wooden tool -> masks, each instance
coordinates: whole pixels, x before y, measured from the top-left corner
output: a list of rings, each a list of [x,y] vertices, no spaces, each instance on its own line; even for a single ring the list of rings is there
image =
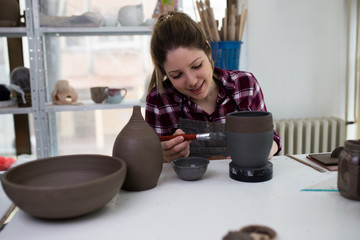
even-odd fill
[[[296,157],[289,154],[286,154],[286,156],[291,158],[303,164],[313,168],[314,169],[318,171],[324,173],[322,172],[327,172],[321,168],[320,168],[308,163],[308,162],[302,160]]]
[[[2,217],[0,221],[0,230],[2,230],[2,229],[5,225],[8,219],[12,213],[16,208],[16,205],[12,203],[5,213]]]
[[[225,8],[225,16],[222,20],[222,26],[219,34],[219,27],[217,22],[215,19],[213,9],[210,4],[210,0],[205,0],[204,2],[201,0],[200,1],[196,1],[196,5],[198,13],[200,17],[200,23],[209,41],[241,41],[243,36],[248,11],[245,7],[244,2],[241,7],[241,14],[239,14],[235,4],[232,4],[230,8]]]

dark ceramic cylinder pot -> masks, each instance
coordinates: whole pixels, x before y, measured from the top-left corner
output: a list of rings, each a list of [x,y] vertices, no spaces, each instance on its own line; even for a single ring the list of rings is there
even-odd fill
[[[266,165],[273,141],[273,124],[272,115],[270,112],[250,111],[241,111],[227,114],[225,127],[227,148],[232,160],[232,163],[241,168],[260,168]]]
[[[129,121],[121,131],[114,142],[113,151],[113,155],[122,159],[127,163],[127,174],[122,189],[129,191],[141,191],[150,189],[156,186],[162,170],[163,162],[163,158],[161,144],[159,138],[152,128],[146,123],[142,115],[140,106],[134,106],[132,115]]]
[[[338,190],[342,196],[351,199],[360,201],[360,140],[347,140],[344,145],[344,148],[341,152],[339,158],[338,180],[337,182]]]

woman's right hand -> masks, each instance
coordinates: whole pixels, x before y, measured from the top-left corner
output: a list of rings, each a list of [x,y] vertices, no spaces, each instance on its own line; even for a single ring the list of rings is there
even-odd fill
[[[163,153],[164,162],[168,163],[175,159],[179,158],[188,157],[190,153],[190,146],[189,146],[191,141],[184,141],[184,137],[183,136],[179,136],[174,138],[167,141],[162,141],[161,144],[162,149]],[[173,135],[185,134],[181,129],[177,129]]]

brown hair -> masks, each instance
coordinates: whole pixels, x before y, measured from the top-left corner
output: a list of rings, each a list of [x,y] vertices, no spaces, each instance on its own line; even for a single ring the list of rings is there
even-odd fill
[[[166,78],[166,73],[162,65],[165,63],[168,51],[181,47],[188,48],[193,48],[203,50],[210,60],[211,52],[211,48],[200,25],[184,13],[178,12],[170,11],[160,16],[154,27],[150,47],[150,51],[152,59],[154,65],[154,69],[148,89],[149,92],[154,86],[161,93],[163,89],[163,82]]]

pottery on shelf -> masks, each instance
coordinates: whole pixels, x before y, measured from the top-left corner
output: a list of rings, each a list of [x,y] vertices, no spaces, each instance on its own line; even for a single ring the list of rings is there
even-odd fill
[[[113,150],[113,156],[123,159],[127,164],[127,174],[122,189],[129,191],[141,191],[150,189],[156,186],[162,170],[163,160],[162,150],[159,138],[152,128],[146,123],[141,113],[141,106],[134,106],[132,114],[129,121],[118,135],[114,143]]]
[[[0,84],[0,101],[6,101],[10,100],[10,93],[11,95],[10,91],[6,85],[2,84]]]
[[[78,95],[74,88],[71,86],[67,80],[58,80],[56,83],[54,90],[52,92],[52,98],[53,104],[64,105],[77,103],[78,97]]]
[[[127,89],[125,88],[109,88],[107,93],[107,102],[111,104],[117,104],[121,103],[121,102],[127,94]]]
[[[90,90],[91,95],[91,99],[96,103],[102,103],[107,97],[108,87],[91,87]]]
[[[12,90],[16,93],[16,97],[17,101],[19,107],[31,107],[32,105],[31,93],[30,80],[30,69],[22,66],[18,66],[11,71],[11,85]]]
[[[0,1],[0,27],[15,27],[20,25],[20,13],[18,1],[14,0],[4,0]]]
[[[144,20],[143,5],[141,4],[137,5],[128,5],[121,8],[118,12],[118,19],[119,23],[123,26],[138,26],[142,24],[143,24]]]

